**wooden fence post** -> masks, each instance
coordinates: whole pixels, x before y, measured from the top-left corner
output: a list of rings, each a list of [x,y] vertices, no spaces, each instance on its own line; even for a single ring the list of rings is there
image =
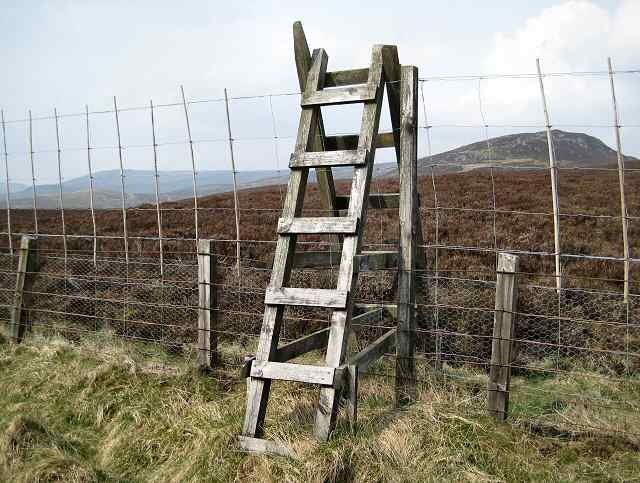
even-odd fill
[[[549,168],[551,181],[552,199],[554,230],[554,248],[556,287],[558,296],[561,296],[563,283],[561,261],[560,205],[559,196],[559,175],[555,155],[552,133],[552,129],[545,91],[542,72],[539,59],[536,59],[537,72],[544,114],[549,158]]]
[[[198,321],[198,363],[201,368],[208,369],[217,363],[218,358],[217,353],[217,340],[214,327],[212,327],[215,318],[212,314],[215,304],[215,291],[214,284],[216,268],[216,259],[211,250],[211,240],[204,240],[202,239],[198,241],[198,284],[199,288]]]
[[[398,291],[396,357],[396,376],[395,393],[396,405],[401,406],[416,399],[416,377],[415,354],[416,335],[415,316],[415,278],[416,256],[416,235],[420,222],[417,204],[417,137],[418,115],[417,105],[418,69],[412,66],[401,66],[400,145],[400,171],[399,180],[400,190],[399,197],[400,237],[399,248],[400,258],[398,272]]]
[[[499,253],[496,286],[495,308],[491,360],[488,388],[488,410],[497,420],[505,420],[508,413],[509,391],[511,372],[512,339],[514,331],[518,292],[517,276],[519,261],[519,256],[506,253]]]
[[[13,307],[11,315],[11,337],[14,343],[20,343],[24,335],[28,321],[26,308],[27,308],[31,299],[29,292],[33,282],[33,274],[38,268],[37,238],[28,236],[22,236],[21,241],[18,265],[16,273],[16,282]]]

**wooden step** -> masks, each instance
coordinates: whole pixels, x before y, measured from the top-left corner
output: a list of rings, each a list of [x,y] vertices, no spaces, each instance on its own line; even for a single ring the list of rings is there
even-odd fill
[[[326,348],[330,330],[330,326],[299,338],[293,341],[283,345],[278,348],[272,358],[272,362],[286,362],[316,349]],[[249,377],[252,365],[255,360],[255,356],[246,357],[240,372],[241,378]]]
[[[342,150],[315,152],[293,153],[290,160],[289,167],[294,168],[329,167],[336,166],[361,166],[366,164],[367,154],[367,149],[357,149],[355,150]]]
[[[359,266],[359,271],[373,271],[396,268],[398,267],[398,257],[399,255],[397,251],[363,251],[362,253],[356,256]]]
[[[255,360],[252,365],[250,375],[254,378],[289,381],[332,386],[334,382],[335,368],[331,367],[266,361],[261,361]]]
[[[398,262],[398,251],[364,251],[356,256],[360,272],[373,271],[397,268]],[[306,251],[304,252],[296,252],[293,265],[297,268],[339,267],[341,260],[341,252],[319,251]]]
[[[338,309],[345,309],[347,305],[348,291],[329,289],[296,288],[283,287],[279,288],[269,288],[266,290],[264,303],[268,305],[283,305],[306,306],[322,307]]]
[[[252,453],[259,454],[271,454],[285,457],[296,458],[297,456],[289,447],[282,443],[248,436],[241,435],[238,438],[239,445],[242,450]]]
[[[294,267],[299,268],[330,267],[330,266],[337,267],[340,265],[341,259],[341,252],[321,251],[306,251],[302,252],[296,252],[294,258]]]
[[[368,82],[369,68],[361,68],[359,69],[344,70],[340,71],[326,72],[324,82],[324,87],[339,87],[360,84],[365,84]]]
[[[399,208],[399,193],[369,193],[369,207],[375,209]],[[336,206],[338,210],[347,210],[351,196],[336,196]]]
[[[279,234],[337,234],[352,235],[357,232],[358,219],[353,217],[299,217],[297,218],[280,218],[278,222],[278,226],[277,230]]]
[[[320,90],[309,93],[303,93],[301,104],[302,107],[322,106],[331,105],[339,105],[355,103],[375,101],[377,88],[376,86],[363,85],[365,86],[354,86],[338,88],[326,90]]]
[[[350,134],[348,135],[326,136],[325,138],[324,149],[328,151],[346,150],[355,149],[358,147],[359,141],[359,135],[355,134]],[[381,132],[376,137],[376,148],[388,148],[395,147],[395,144],[393,132]]]

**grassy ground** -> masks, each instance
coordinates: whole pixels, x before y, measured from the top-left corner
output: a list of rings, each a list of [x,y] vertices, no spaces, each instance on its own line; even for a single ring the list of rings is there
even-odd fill
[[[329,444],[318,444],[309,439],[317,393],[293,384],[279,384],[275,390],[267,437],[289,442],[299,459],[248,455],[237,451],[235,437],[241,429],[245,399],[244,384],[237,384],[236,371],[221,371],[213,375],[201,375],[185,360],[159,352],[145,355],[105,333],[76,346],[62,340],[33,336],[17,348],[0,339],[0,481],[426,481],[449,480],[516,481],[640,481],[640,438],[608,429],[623,425],[631,432],[640,432],[640,415],[588,407],[562,405],[552,398],[551,389],[563,384],[566,391],[590,392],[624,400],[639,400],[638,383],[608,382],[599,388],[578,379],[545,378],[513,381],[516,387],[526,385],[527,391],[514,391],[511,404],[518,415],[510,424],[497,424],[480,412],[470,416],[469,407],[481,408],[483,376],[476,376],[477,384],[458,384],[436,381],[423,385],[418,402],[402,413],[392,409],[392,384],[381,378],[364,377],[361,382],[359,424],[355,432],[342,420]],[[600,430],[590,431],[584,428],[597,423]]]

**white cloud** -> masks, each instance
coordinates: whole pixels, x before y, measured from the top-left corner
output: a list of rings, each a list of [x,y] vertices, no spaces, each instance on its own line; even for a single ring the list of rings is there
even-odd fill
[[[637,25],[640,14],[640,1],[627,0],[610,12],[587,0],[568,0],[543,10],[511,30],[495,33],[491,49],[484,57],[484,73],[489,74],[531,74],[536,72],[535,58],[540,58],[543,72],[572,72],[605,71],[607,67],[607,57],[611,56],[617,68],[637,68],[640,64],[640,30]],[[480,87],[484,113],[489,124],[522,127],[491,129],[490,136],[520,130],[540,130],[543,123],[543,111],[537,78],[494,78],[486,80],[465,82],[455,88],[431,86],[441,90],[431,96],[431,108],[438,121],[462,124],[481,124],[479,93]],[[553,125],[561,129],[590,133],[612,144],[613,129],[605,125],[613,124],[609,82],[607,75],[593,76],[560,76],[546,77],[544,82]],[[640,125],[640,94],[637,89],[638,76],[619,74],[616,79],[623,119],[629,124]],[[625,144],[626,152],[637,154],[640,150],[639,135],[627,135]],[[450,144],[439,148],[452,148],[459,139],[451,135]]]
[[[522,27],[508,33],[501,32],[495,35],[493,49],[486,61],[487,70],[491,72],[508,73],[532,72],[531,58],[542,57],[547,69],[556,71],[587,70],[602,62],[613,39],[612,30],[612,18],[608,11],[587,0],[570,0],[544,10],[537,16],[527,19]]]

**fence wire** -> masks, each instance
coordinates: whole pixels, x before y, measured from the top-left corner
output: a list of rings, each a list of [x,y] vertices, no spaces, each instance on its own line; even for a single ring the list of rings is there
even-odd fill
[[[222,353],[231,345],[247,356],[255,349],[264,310],[264,289],[268,285],[287,172],[281,169],[280,154],[291,150],[296,126],[282,111],[296,117],[297,92],[254,96],[202,99],[135,107],[117,107],[110,110],[40,116],[2,121],[6,223],[0,230],[0,319],[7,330],[12,310],[21,235],[37,235],[39,267],[29,290],[26,323],[32,331],[58,334],[76,342],[103,330],[143,348],[156,345],[177,356],[197,359],[199,309],[197,240],[210,239],[216,264],[212,329]],[[538,80],[537,74],[421,78],[422,114],[419,169],[420,220],[425,238],[421,248],[427,267],[416,271],[417,356],[419,384],[469,389],[473,395],[460,406],[481,411],[486,405],[487,374],[491,363],[498,252],[508,252],[520,255],[519,288],[512,354],[511,416],[516,423],[544,422],[559,414],[586,429],[629,432],[624,419],[638,414],[640,383],[640,222],[640,163],[625,155],[584,166],[560,161],[555,169],[544,162],[506,163],[491,136],[523,128],[552,129],[546,122],[489,121],[496,116],[484,94],[491,82]],[[461,84],[475,92],[475,122],[443,116],[439,122],[432,89],[435,84]],[[398,211],[391,209],[369,210],[363,250],[391,250],[398,247]],[[395,269],[360,273],[355,303],[379,306],[396,303]],[[281,340],[290,341],[329,325],[330,312],[318,308],[286,307]],[[485,155],[481,162],[435,154],[439,137],[448,137],[451,130],[466,136],[474,128]],[[339,258],[331,268],[293,270],[290,286],[324,288],[335,287]],[[396,325],[393,319],[381,312],[379,318],[358,326],[350,350],[354,353]],[[618,121],[562,122],[553,126],[610,130],[611,136],[640,127],[638,120]],[[397,174],[391,163],[372,180],[371,192],[398,192]],[[242,165],[253,157],[272,160],[269,181],[243,174]],[[70,190],[64,176],[81,156],[89,170],[85,186]],[[320,236],[300,236],[298,250],[333,252],[336,242]],[[543,79],[609,79],[610,71],[545,74]],[[305,216],[324,216],[317,187],[311,184],[305,202]],[[184,167],[186,179],[183,191],[172,190],[174,180],[163,181],[164,169]],[[368,369],[366,377],[393,380],[393,365],[383,362]],[[212,186],[215,177],[204,168],[233,170],[233,178]],[[222,357],[222,367],[239,370],[242,356]],[[557,170],[558,207],[552,205],[551,169]],[[338,193],[348,193],[348,173],[336,177]],[[116,184],[112,186],[98,174],[106,169],[116,169]],[[640,70],[614,71],[615,76],[637,76]],[[228,161],[233,152],[239,169],[213,161]],[[554,243],[554,217],[560,228],[559,246]],[[351,132],[340,122],[331,136]],[[239,120],[254,116],[259,120],[243,128]],[[225,113],[234,115],[234,138]],[[20,127],[27,133],[27,145],[16,134]],[[22,181],[28,186],[18,193],[14,187]],[[148,183],[144,197],[135,190]],[[238,173],[238,192],[231,191]]]

